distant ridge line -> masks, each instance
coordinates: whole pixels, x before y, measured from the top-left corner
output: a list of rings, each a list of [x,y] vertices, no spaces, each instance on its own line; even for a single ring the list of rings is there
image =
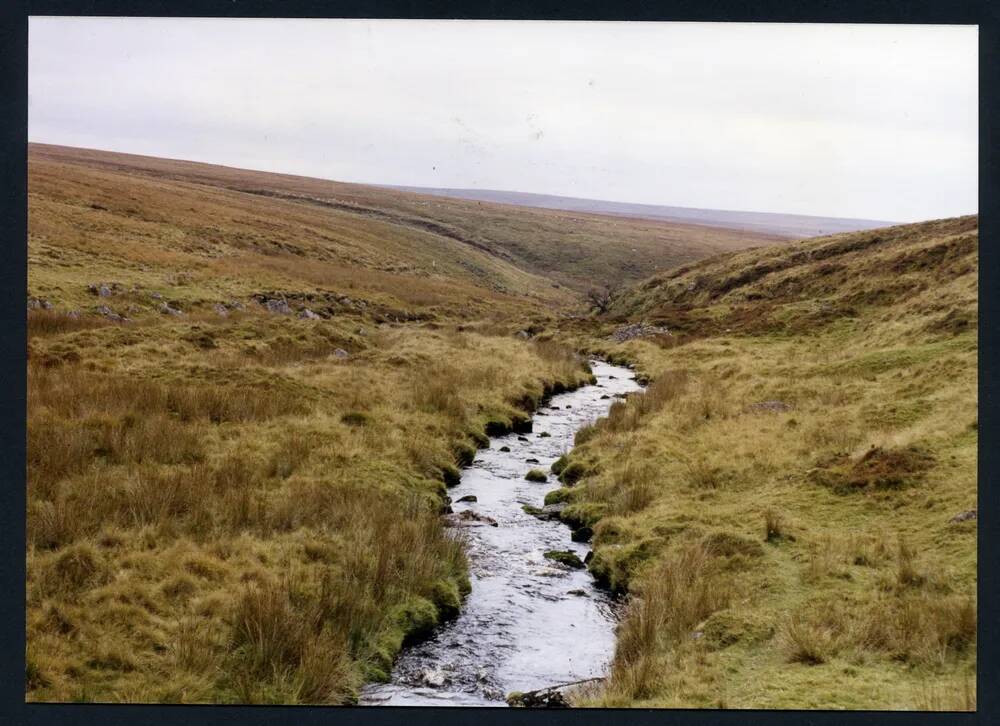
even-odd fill
[[[458,199],[586,213],[611,215],[768,233],[793,238],[801,238],[895,226],[897,222],[851,218],[826,217],[809,215],[707,209],[621,202],[511,191],[455,188],[431,188],[397,185],[372,185],[396,190]]]

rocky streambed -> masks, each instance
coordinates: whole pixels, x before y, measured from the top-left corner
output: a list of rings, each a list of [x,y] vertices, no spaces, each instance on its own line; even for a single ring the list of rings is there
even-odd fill
[[[597,384],[554,396],[534,416],[532,433],[506,435],[491,439],[489,448],[479,451],[473,464],[462,472],[460,483],[452,489],[454,531],[466,538],[472,588],[457,618],[442,626],[428,639],[404,650],[396,662],[389,683],[367,685],[359,702],[364,705],[447,705],[504,706],[506,695],[603,676],[613,653],[615,618],[610,597],[595,586],[593,578],[573,560],[584,561],[590,545],[572,541],[570,528],[555,519],[542,519],[525,511],[542,507],[545,494],[560,485],[550,473],[546,482],[525,479],[530,470],[548,471],[553,462],[572,448],[575,432],[605,414],[617,397],[639,389],[631,370],[599,361],[591,361]]]

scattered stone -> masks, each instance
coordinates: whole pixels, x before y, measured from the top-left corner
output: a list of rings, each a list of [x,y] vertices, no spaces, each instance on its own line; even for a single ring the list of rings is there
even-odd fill
[[[543,556],[548,559],[574,569],[581,569],[585,567],[584,563],[574,552],[567,550],[551,550],[545,552]]]
[[[535,708],[569,708],[575,691],[580,692],[604,679],[592,678],[565,684],[558,685],[529,692],[522,692],[516,691],[509,694],[506,699],[508,705],[512,707]]]
[[[560,410],[560,406],[557,406],[553,405],[550,407],[554,410]]]
[[[653,325],[643,322],[622,326],[615,330],[608,338],[616,342],[623,342],[639,338],[658,336],[673,336],[667,327]]]
[[[790,404],[776,400],[771,400],[754,403],[749,406],[749,410],[756,412],[767,412],[776,413],[789,411],[793,408]]]
[[[228,317],[228,310],[225,305],[219,303],[215,303],[213,307],[214,312],[221,317]]]
[[[79,319],[80,315],[81,315],[80,311],[76,310],[71,310],[66,313],[66,316],[72,319]]]
[[[612,398],[609,395],[605,394],[599,397],[601,398],[599,399],[604,400]]]
[[[493,686],[483,686],[482,693],[486,699],[494,701],[503,701],[505,698],[504,692],[498,688]]]
[[[120,315],[107,306],[101,305],[96,308],[95,312],[112,321],[117,322],[126,322],[128,319]]]
[[[112,289],[110,286],[104,283],[91,283],[87,288],[90,293],[96,296],[103,297],[109,297],[113,294]]]
[[[559,519],[561,514],[566,508],[569,505],[563,501],[558,503],[550,504],[542,507],[540,517],[546,519],[555,520]]]
[[[478,500],[477,496],[473,495],[465,495],[457,500],[457,502],[477,502]]]
[[[445,515],[444,519],[447,526],[475,526],[484,524],[488,524],[489,526],[498,527],[497,521],[490,517],[476,513],[471,510],[465,510],[457,514],[453,514]]]
[[[510,452],[510,447],[506,446],[501,446],[499,449],[500,452]]]
[[[241,302],[237,300],[228,302],[228,308],[237,311],[245,311],[245,305]]]
[[[162,295],[161,293],[155,291],[150,293],[150,297],[155,300],[161,300],[163,296]]]
[[[518,436],[517,439],[519,441],[527,443],[530,441],[525,437],[523,436]]]
[[[531,337],[529,333],[525,330],[520,330],[516,335],[518,338],[523,339],[528,339]]]
[[[27,309],[31,310],[34,309],[43,309],[48,310],[53,308],[53,305],[47,300],[35,297],[29,297],[27,301]]]
[[[262,304],[270,312],[280,314],[292,314],[293,312],[285,299],[265,299]]]
[[[549,432],[545,432],[543,431],[538,434],[539,438],[544,438],[551,437],[551,435]]]
[[[302,319],[314,320],[318,320],[322,319],[322,317],[308,308],[305,308],[299,313],[298,317]]]
[[[587,597],[587,593],[581,589],[575,589],[567,592],[566,594],[581,597]]]
[[[173,307],[167,302],[162,302],[158,307],[158,311],[163,314],[167,315],[176,316],[182,316],[185,314],[180,310]]]
[[[958,523],[971,520],[977,520],[977,510],[968,510],[958,514],[951,518],[950,523]]]
[[[526,460],[525,458],[525,463],[535,464],[539,464],[540,462],[538,459],[534,458],[527,458]]]
[[[336,358],[341,359],[345,359],[349,357],[349,353],[345,350],[340,348],[334,350],[333,354]]]

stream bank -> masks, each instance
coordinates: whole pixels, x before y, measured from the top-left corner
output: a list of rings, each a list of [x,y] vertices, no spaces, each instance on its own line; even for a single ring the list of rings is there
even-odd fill
[[[489,447],[479,451],[449,493],[453,501],[452,530],[466,540],[472,588],[457,618],[441,626],[429,639],[405,649],[395,663],[389,682],[365,686],[360,705],[421,705],[506,706],[506,695],[602,676],[613,654],[615,619],[611,597],[597,586],[587,570],[576,566],[590,550],[586,543],[572,541],[569,527],[556,520],[540,519],[524,510],[542,507],[545,494],[559,486],[549,466],[572,448],[576,431],[605,414],[617,397],[640,389],[631,370],[599,361],[590,362],[598,383],[552,396],[534,415],[532,433],[512,433],[491,438]],[[544,481],[531,481],[525,478],[532,469],[548,474]]]

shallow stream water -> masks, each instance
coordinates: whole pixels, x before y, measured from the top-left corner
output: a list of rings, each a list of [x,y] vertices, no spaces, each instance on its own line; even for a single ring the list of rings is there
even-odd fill
[[[504,706],[506,695],[514,691],[529,691],[604,675],[614,649],[615,618],[609,596],[597,587],[587,569],[570,569],[542,557],[547,550],[571,550],[584,560],[590,546],[570,541],[570,528],[558,521],[541,520],[523,511],[523,505],[542,506],[545,494],[560,485],[551,473],[547,484],[525,481],[525,473],[535,468],[548,472],[552,462],[572,448],[575,432],[605,414],[617,398],[639,389],[631,370],[598,361],[590,362],[598,383],[552,397],[533,417],[533,433],[511,434],[491,439],[489,448],[478,451],[474,464],[462,471],[461,482],[449,491],[456,515],[467,509],[497,521],[496,527],[483,523],[458,528],[466,538],[472,588],[458,617],[440,627],[431,638],[403,650],[387,683],[367,685],[359,702],[363,705],[459,705]],[[458,502],[468,494],[476,497],[476,502]]]

